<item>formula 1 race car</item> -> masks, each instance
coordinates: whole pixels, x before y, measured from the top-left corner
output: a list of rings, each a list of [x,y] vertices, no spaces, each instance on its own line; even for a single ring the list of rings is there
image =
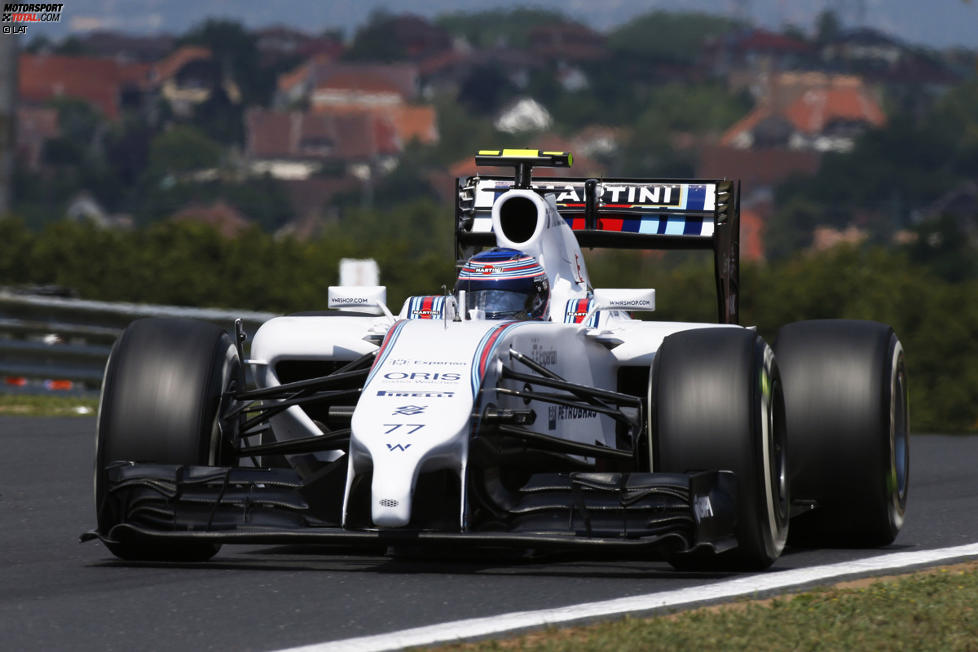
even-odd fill
[[[178,319],[146,319],[133,322],[116,342],[106,367],[99,409],[95,475],[97,529],[89,533],[122,559],[206,560],[224,544],[330,543],[433,547],[440,544],[539,549],[586,547],[637,551],[684,568],[761,569],[779,557],[791,533],[792,545],[884,545],[896,538],[905,514],[909,470],[907,378],[901,344],[890,326],[862,320],[801,321],[781,327],[773,350],[753,329],[738,326],[739,183],[726,180],[531,178],[534,166],[570,167],[569,153],[490,149],[476,156],[478,166],[513,167],[514,175],[458,178],[455,229],[458,277],[453,293],[408,297],[397,316],[387,307],[384,287],[331,287],[326,311],[273,318],[257,329],[245,360],[241,322],[229,333],[212,324]],[[655,310],[654,289],[592,289],[580,247],[714,250],[719,324],[642,321],[628,313]]]

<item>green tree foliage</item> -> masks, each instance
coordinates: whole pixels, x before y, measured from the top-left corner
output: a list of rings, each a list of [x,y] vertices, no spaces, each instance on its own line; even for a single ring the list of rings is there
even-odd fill
[[[203,46],[209,49],[222,72],[237,85],[241,92],[243,105],[250,105],[254,104],[267,105],[275,88],[275,77],[263,68],[255,37],[247,32],[239,22],[219,19],[208,19],[191,30],[181,39],[181,43],[189,43]]]
[[[689,12],[672,12],[657,10],[635,18],[612,31],[608,38],[608,46],[616,55],[648,61],[682,64],[692,64],[700,55],[706,41],[743,27],[741,23],[728,18],[710,14]]]
[[[271,310],[285,312],[324,308],[327,287],[337,282],[340,257],[377,258],[392,308],[396,310],[408,295],[436,293],[454,282],[450,216],[426,199],[401,205],[396,210],[360,211],[314,240],[277,239],[256,228],[229,241],[205,225],[165,221],[131,231],[103,230],[90,223],[59,222],[33,233],[19,219],[0,219],[0,285],[27,283],[56,284],[72,288],[85,298]],[[741,323],[755,324],[770,343],[781,325],[801,319],[834,318],[869,319],[891,324],[904,344],[910,379],[912,425],[916,431],[978,431],[978,301],[978,279],[948,282],[902,253],[876,248],[841,248],[770,265],[743,265],[741,277]],[[656,319],[714,322],[717,316],[711,255],[664,255],[648,252],[599,250],[587,253],[592,282],[597,287],[657,287]]]
[[[836,13],[830,9],[821,11],[816,18],[816,41],[823,44],[833,40],[839,35],[842,30],[842,25]]]
[[[510,48],[525,48],[530,44],[529,37],[533,29],[540,26],[565,24],[570,21],[563,14],[553,11],[528,7],[511,10],[490,10],[479,12],[450,13],[440,15],[434,22],[452,34],[463,38],[474,47],[479,48],[505,47]]]
[[[216,167],[220,164],[223,153],[222,147],[196,128],[188,126],[175,126],[153,138],[149,150],[149,165],[148,172],[153,178],[161,179],[167,176],[173,176]]]
[[[831,153],[824,156],[817,174],[811,178],[795,178],[780,185],[776,190],[777,213],[771,222],[775,230],[796,232],[790,236],[780,233],[770,244],[769,257],[776,258],[790,255],[791,249],[784,246],[787,242],[803,243],[810,240],[812,228],[818,223],[842,227],[858,219],[882,239],[896,229],[909,225],[915,211],[927,206],[958,185],[978,178],[978,81],[973,80],[953,88],[936,105],[930,113],[923,116],[901,113],[894,115],[883,128],[868,131],[857,139],[853,150],[848,153]],[[796,221],[801,205],[806,212],[818,214],[817,221],[805,219]]]

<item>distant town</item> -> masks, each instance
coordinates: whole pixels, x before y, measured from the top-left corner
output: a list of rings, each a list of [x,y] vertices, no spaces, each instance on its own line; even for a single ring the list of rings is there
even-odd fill
[[[796,247],[817,249],[874,238],[900,244],[918,236],[913,227],[951,206],[974,219],[978,202],[977,177],[951,170],[943,185],[907,193],[892,189],[852,197],[832,188],[824,162],[869,155],[865,133],[884,133],[902,120],[927,119],[953,90],[976,79],[976,51],[924,49],[870,28],[848,29],[830,11],[820,16],[815,34],[791,28],[777,32],[703,14],[652,13],[602,34],[553,12],[521,9],[488,26],[484,16],[454,14],[432,21],[412,15],[377,14],[347,42],[336,32],[308,33],[278,26],[249,31],[235,22],[207,21],[183,35],[136,36],[96,31],[54,42],[36,36],[17,56],[14,169],[8,210],[37,227],[58,219],[91,220],[107,228],[128,229],[163,220],[204,221],[231,238],[254,224],[281,236],[313,237],[354,210],[386,210],[421,196],[451,208],[454,176],[476,173],[472,156],[479,147],[513,145],[572,151],[578,175],[738,178],[742,181],[742,257],[758,261]],[[805,233],[785,235],[785,188],[798,188],[790,197],[826,202],[820,215],[803,219]]]

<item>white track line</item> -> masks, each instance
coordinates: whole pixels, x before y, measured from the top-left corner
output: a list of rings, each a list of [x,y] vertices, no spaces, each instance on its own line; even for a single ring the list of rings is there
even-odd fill
[[[881,572],[978,556],[978,543],[961,546],[912,552],[897,553],[821,566],[757,574],[721,582],[676,590],[549,609],[511,613],[444,623],[381,634],[296,647],[279,652],[312,652],[341,651],[374,652],[455,641],[505,632],[638,612],[648,612],[668,607],[688,606],[748,595],[757,595],[788,588],[856,575],[873,575]]]

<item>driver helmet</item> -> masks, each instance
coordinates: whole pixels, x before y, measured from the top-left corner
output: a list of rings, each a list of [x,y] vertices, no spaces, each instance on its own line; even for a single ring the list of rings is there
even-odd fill
[[[548,313],[550,294],[550,284],[544,270],[535,257],[510,248],[495,248],[477,254],[468,260],[459,273],[457,289],[465,292],[465,312],[470,315],[472,310],[481,311],[485,319],[544,319]]]

